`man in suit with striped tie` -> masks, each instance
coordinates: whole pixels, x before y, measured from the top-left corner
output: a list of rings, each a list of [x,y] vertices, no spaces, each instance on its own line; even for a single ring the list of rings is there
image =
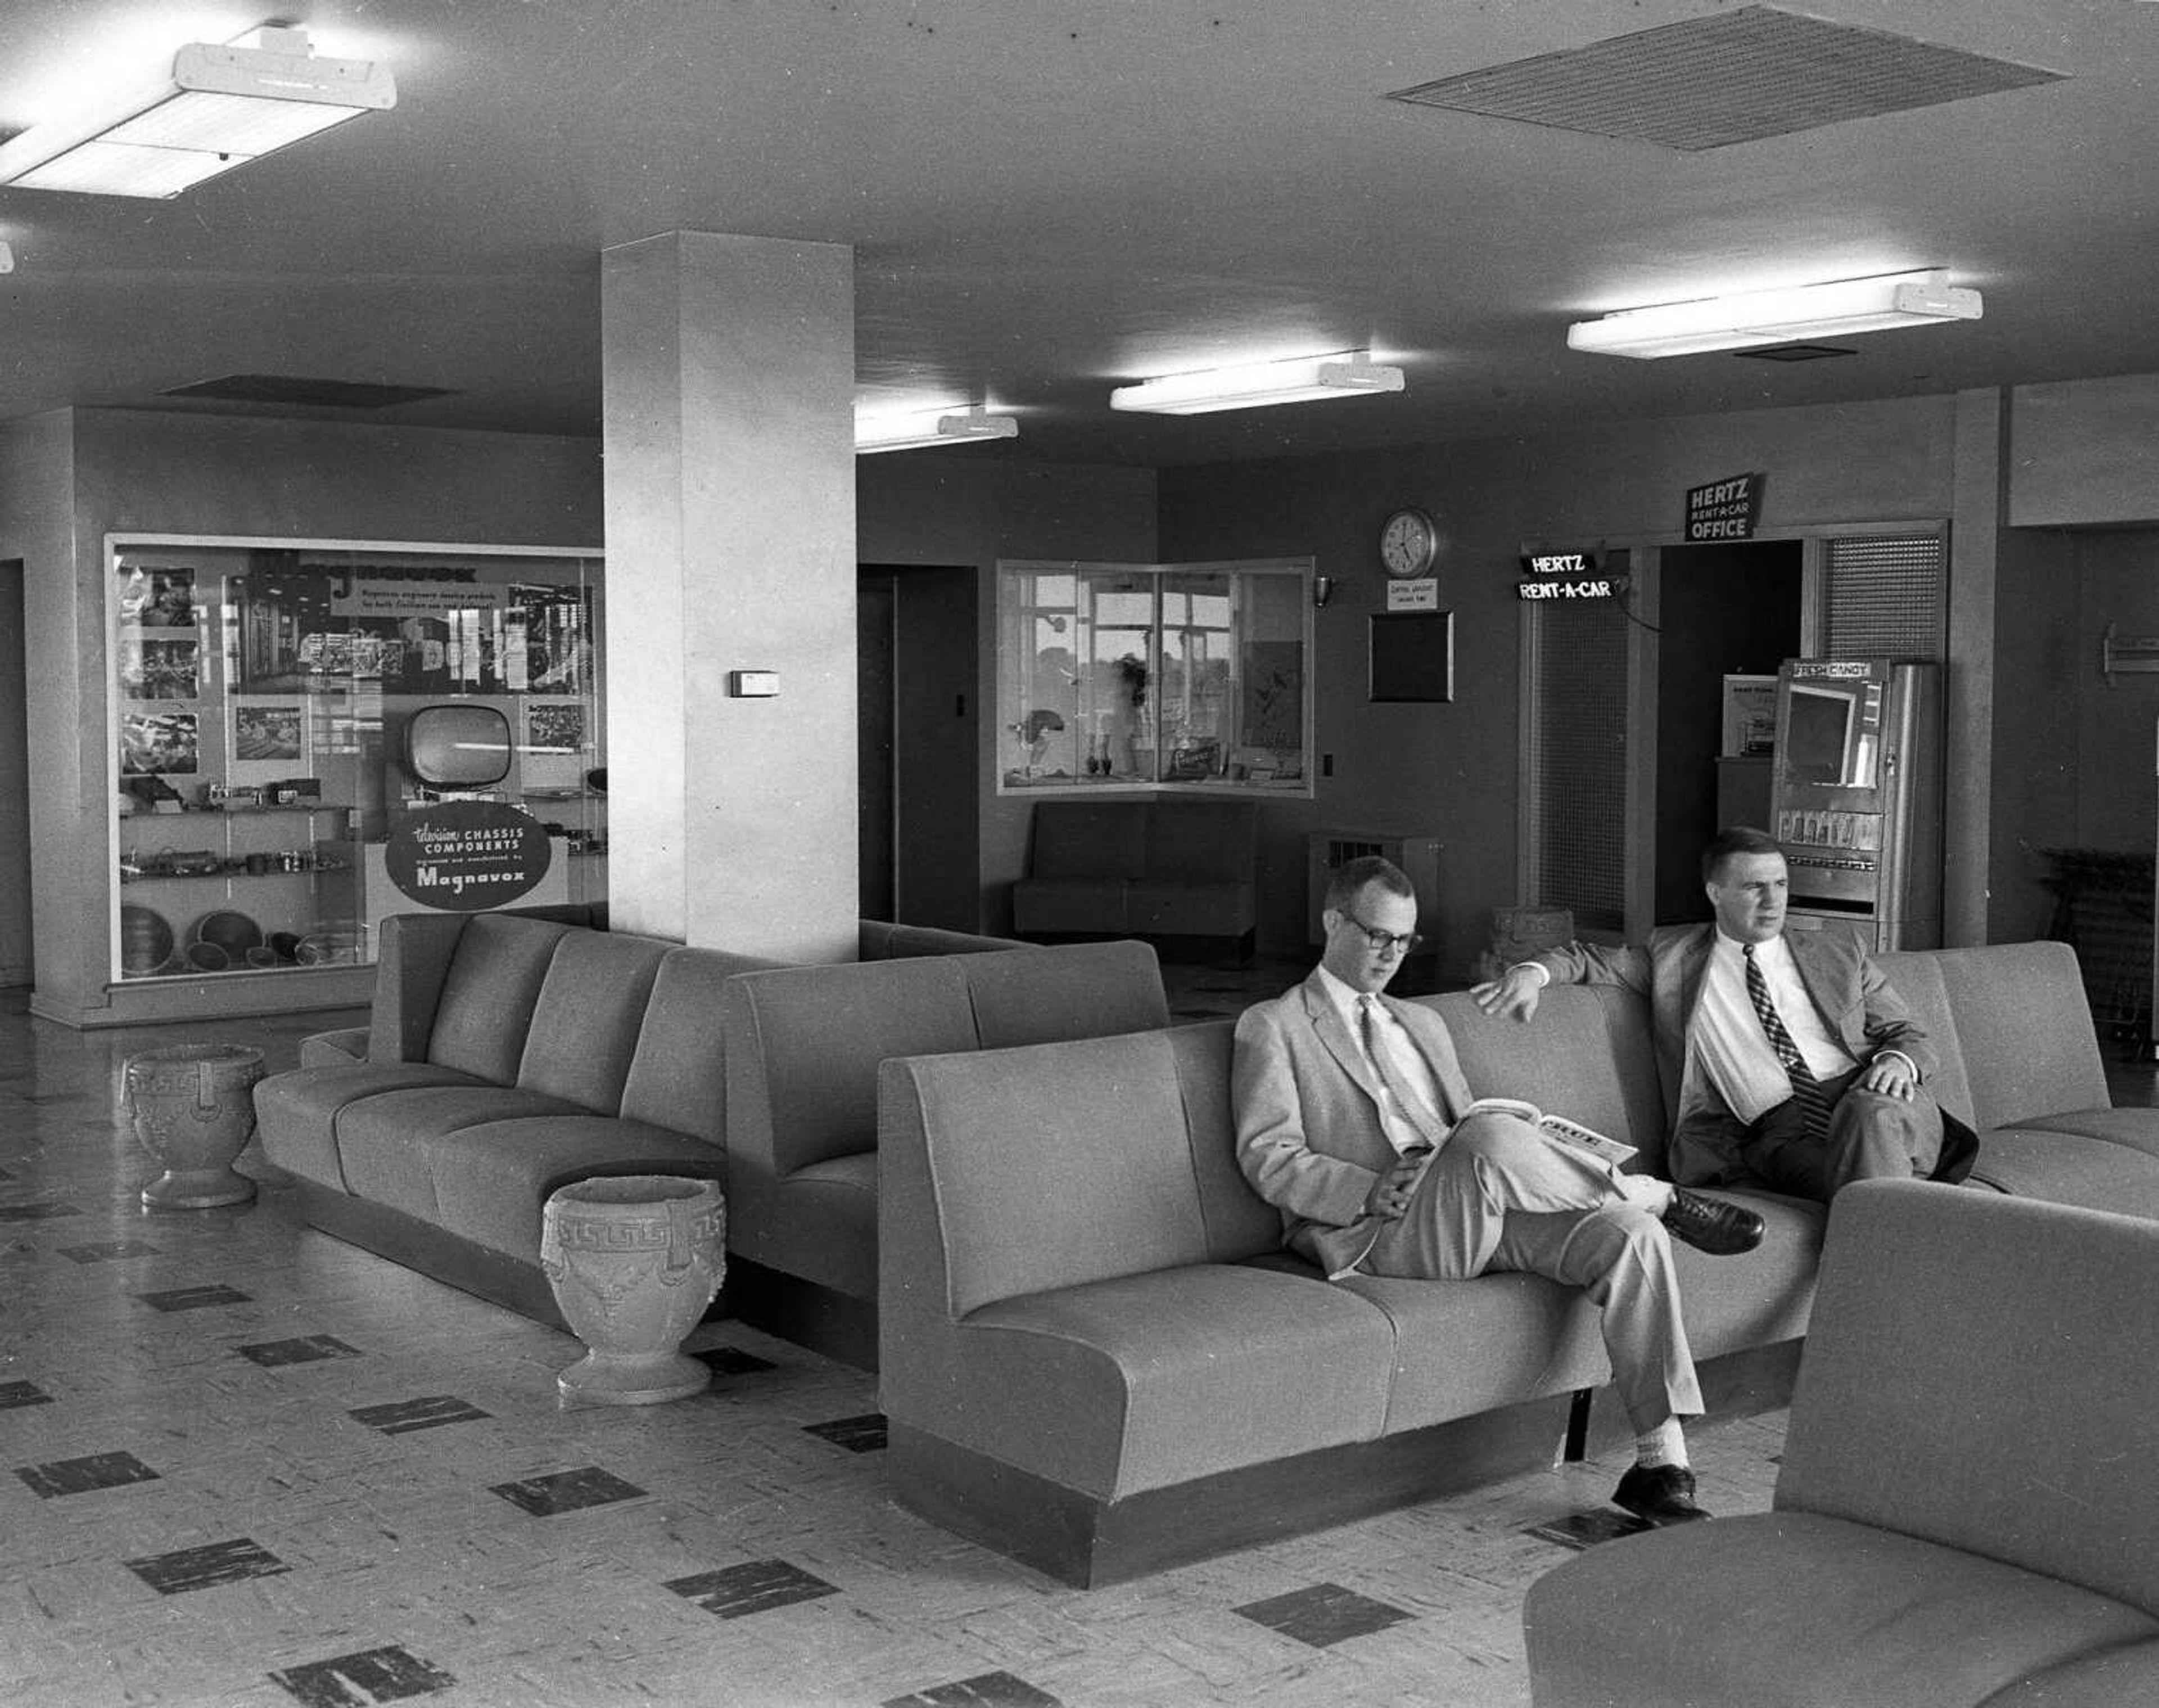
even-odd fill
[[[1638,1457],[1613,1495],[1617,1504],[1654,1524],[1700,1518],[1680,1423],[1703,1409],[1681,1313],[1669,1238],[1674,1235],[1717,1255],[1752,1250],[1764,1233],[1758,1214],[1619,1169],[1510,1114],[1463,1114],[1473,1100],[1443,1019],[1429,1006],[1385,997],[1383,990],[1417,941],[1415,888],[1392,862],[1369,856],[1337,869],[1324,899],[1325,954],[1306,981],[1241,1015],[1236,1029],[1231,1082],[1240,1167],[1256,1190],[1283,1214],[1284,1242],[1338,1281],[1359,1274],[1446,1281],[1499,1270],[1530,1271],[1583,1290],[1598,1305],[1617,1390],[1638,1436]]]
[[[1944,1115],[1925,1084],[1938,1063],[1928,1038],[1854,933],[1833,928],[1785,933],[1788,877],[1784,853],[1766,831],[1732,826],[1715,836],[1702,856],[1702,880],[1716,918],[1710,924],[1659,929],[1645,945],[1613,949],[1577,942],[1517,964],[1474,993],[1485,1012],[1529,1019],[1546,982],[1618,983],[1641,991],[1650,1002],[1666,1107],[1675,1113],[1670,1157],[1674,1178],[1690,1185],[1751,1183],[1825,1203],[1852,1180],[1885,1176],[1960,1182],[1971,1172],[1978,1143],[1968,1127]]]

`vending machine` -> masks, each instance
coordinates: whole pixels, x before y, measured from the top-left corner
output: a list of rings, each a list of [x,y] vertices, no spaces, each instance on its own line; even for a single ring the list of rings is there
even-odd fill
[[[1875,951],[1939,947],[1942,931],[1942,666],[1934,663],[1866,658],[1785,660],[1778,675],[1770,826],[1785,851],[1790,879],[1789,928],[1818,929],[1839,924],[1855,929]]]

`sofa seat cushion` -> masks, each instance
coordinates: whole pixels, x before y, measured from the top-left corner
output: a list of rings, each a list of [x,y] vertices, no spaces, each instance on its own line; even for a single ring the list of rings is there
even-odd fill
[[[1012,896],[1015,929],[1033,934],[1074,933],[1122,933],[1126,929],[1126,879],[1113,877],[1024,877],[1015,882]]]
[[[938,1416],[899,1419],[1096,1498],[1111,1498],[1323,1447],[1374,1439],[1385,1431],[1395,1335],[1385,1313],[1354,1293],[1292,1274],[1247,1265],[1199,1265],[1147,1272],[998,1301],[968,1314],[958,1329],[967,1374],[963,1390],[944,1396]]]
[[[2159,1172],[2146,1153],[2127,1144],[2063,1131],[2032,1131],[2020,1129],[1992,1130],[1982,1134],[1974,1181],[1996,1186],[2015,1196],[2159,1219]]]
[[[439,1223],[447,1231],[528,1262],[537,1262],[545,1201],[560,1186],[597,1176],[656,1174],[718,1179],[724,1173],[724,1152],[691,1136],[637,1121],[579,1114],[533,1116],[487,1122],[435,1135],[418,1147],[432,1185]]]
[[[1388,1433],[1426,1426],[1539,1396],[1601,1385],[1610,1378],[1596,1310],[1579,1291],[1533,1275],[1491,1272],[1470,1281],[1445,1281],[1353,1276],[1330,1285],[1312,1268],[1312,1285],[1338,1286],[1375,1304],[1392,1324],[1395,1342],[1395,1366],[1385,1424]]]
[[[386,1092],[346,1106],[336,1119],[336,1146],[347,1191],[432,1222],[441,1220],[430,1158],[432,1141],[462,1128],[511,1120],[588,1114],[573,1105],[516,1088],[470,1084]]]
[[[2018,1131],[2066,1132],[2128,1146],[2150,1156],[2159,1157],[2159,1110],[2141,1106],[2088,1109],[2021,1120],[2014,1125]]]
[[[349,1189],[340,1163],[335,1134],[335,1119],[346,1107],[369,1097],[417,1089],[479,1087],[484,1084],[460,1071],[422,1062],[384,1062],[304,1067],[261,1080],[254,1095],[265,1154],[272,1164],[306,1180],[343,1190]]]
[[[861,1299],[874,1301],[877,1296],[878,1154],[873,1151],[813,1162],[775,1182],[764,1182],[754,1193],[729,1195],[728,1250],[748,1260]]]
[[[1761,1246],[1741,1256],[1712,1256],[1676,1240],[1672,1242],[1689,1341],[1697,1362],[1800,1338],[1808,1328],[1827,1214],[1819,1203],[1759,1190],[1704,1191],[1703,1197],[1744,1205],[1762,1215],[1766,1228]]]
[[[2111,1646],[2159,1635],[2159,1623],[2136,1608],[2084,1588],[1959,1550],[1835,1518],[1782,1510],[1647,1532],[1592,1548],[1533,1584],[1523,1609],[1532,1691],[1539,1708],[1693,1708],[1711,1703],[1759,1708],[1850,1708],[1859,1703],[1917,1708],[1971,1708],[2035,1672]]]

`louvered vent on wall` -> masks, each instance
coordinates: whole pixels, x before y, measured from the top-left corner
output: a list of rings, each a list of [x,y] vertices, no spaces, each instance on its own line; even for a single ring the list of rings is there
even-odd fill
[[[1537,629],[1530,739],[1529,880],[1535,892],[1525,900],[1573,909],[1576,929],[1624,927],[1628,671],[1626,620],[1615,603],[1540,602],[1530,616]]]
[[[1947,618],[1946,554],[1944,537],[1932,535],[1910,537],[1845,537],[1829,541],[1826,563],[1826,653],[1830,657],[1889,656],[1941,662],[1946,656]]]

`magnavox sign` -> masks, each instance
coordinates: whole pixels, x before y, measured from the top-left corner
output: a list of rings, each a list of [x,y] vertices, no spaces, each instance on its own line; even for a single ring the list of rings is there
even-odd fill
[[[1685,497],[1685,539],[1690,543],[1752,538],[1759,519],[1764,474],[1758,472],[1737,475],[1688,489]]]

